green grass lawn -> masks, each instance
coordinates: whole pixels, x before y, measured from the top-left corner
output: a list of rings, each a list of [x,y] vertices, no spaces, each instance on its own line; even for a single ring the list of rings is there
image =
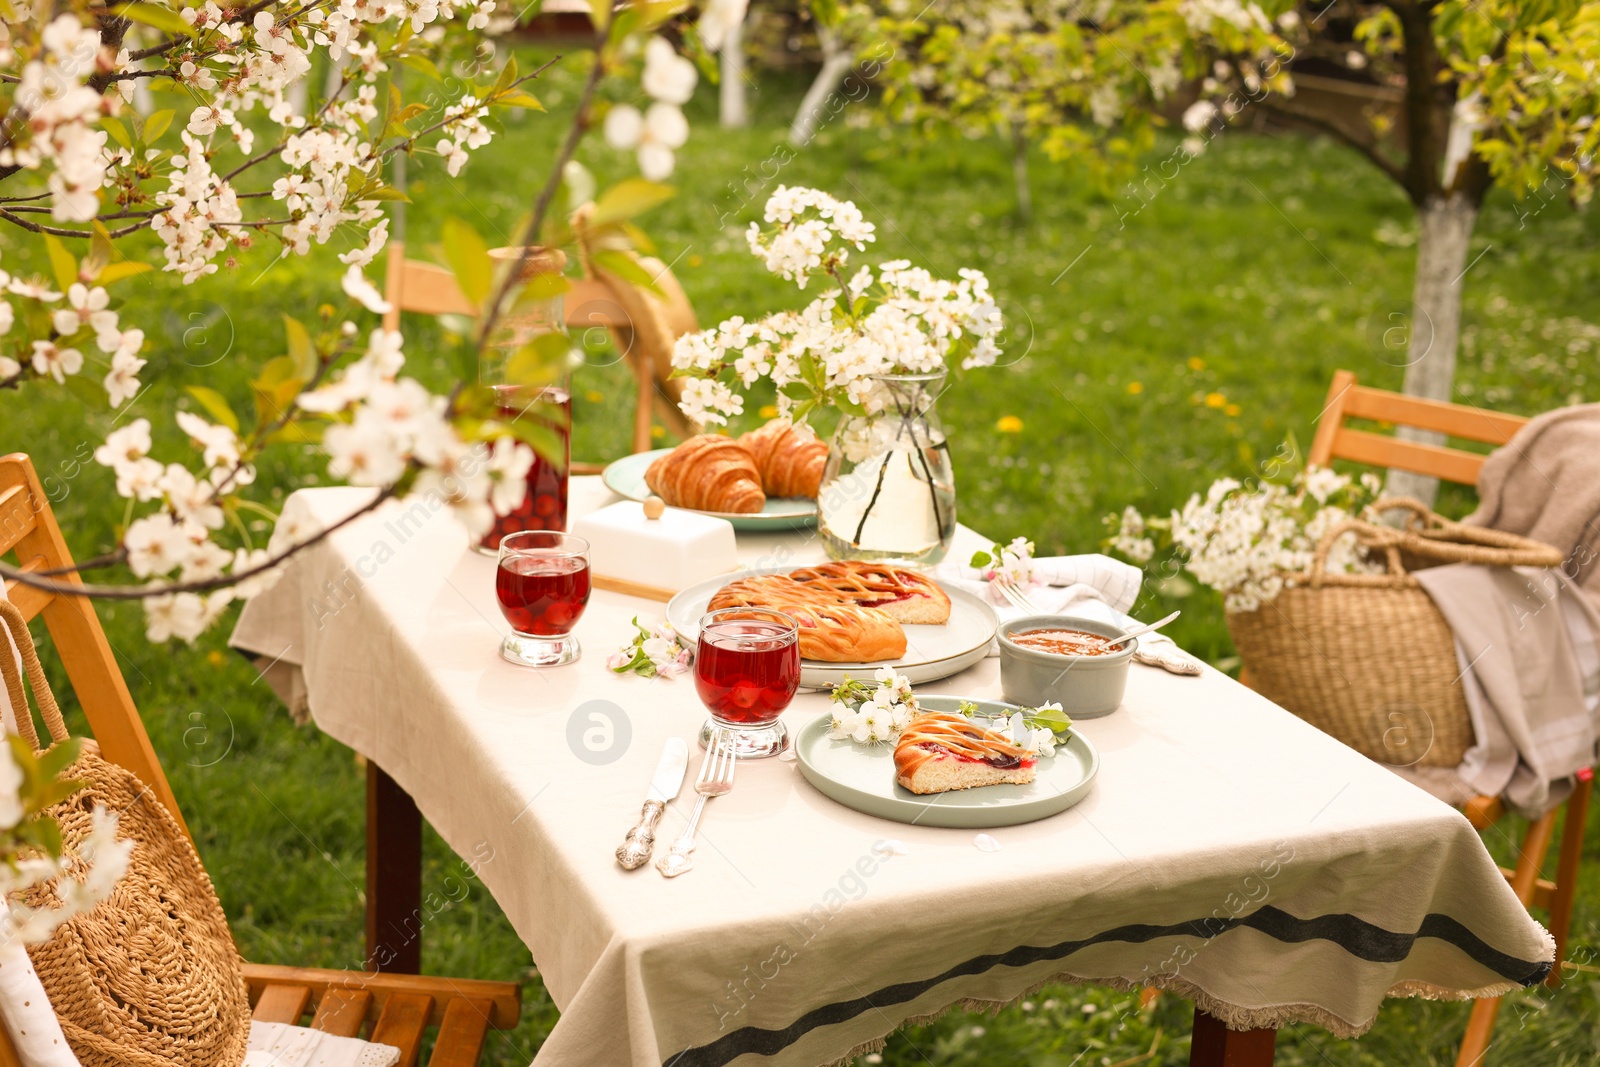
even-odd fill
[[[706,322],[801,303],[803,295],[757,268],[740,232],[778,183],[815,185],[857,202],[880,229],[868,261],[905,257],[938,273],[982,267],[1008,317],[1008,366],[967,374],[940,404],[954,450],[962,520],[999,539],[1029,535],[1044,553],[1094,551],[1102,535],[1101,516],[1131,503],[1146,511],[1170,508],[1220,475],[1246,476],[1292,431],[1306,442],[1334,368],[1351,368],[1370,384],[1398,388],[1401,373],[1383,339],[1409,308],[1414,231],[1408,203],[1363,161],[1327,143],[1230,133],[1154,195],[1104,196],[1067,165],[1032,161],[1037,220],[1025,228],[1013,218],[1009,150],[995,141],[920,143],[840,117],[803,151],[783,145],[797,87],[775,83],[757,96],[752,129],[717,130],[703,86],[676,182],[684,192],[644,221]],[[309,728],[297,730],[253,670],[225,649],[226,624],[190,648],[147,644],[138,607],[105,604],[99,610],[247,958],[353,968],[362,958],[364,776],[350,751]],[[1552,204],[1523,222],[1508,197],[1494,197],[1478,230],[1468,279],[1459,396],[1522,414],[1595,397],[1600,366],[1600,218]],[[149,378],[166,381],[136,403],[171,449],[177,436],[164,416],[181,384],[209,384],[246,410],[250,368],[282,351],[280,312],[307,316],[340,296],[331,254],[274,263],[266,249],[194,287],[154,274],[125,283],[125,319],[151,335]],[[1171,996],[1144,1014],[1131,995],[1064,986],[990,1018],[958,1013],[894,1036],[881,1061],[898,1065],[1170,1065],[1187,1063],[1189,1007]],[[105,551],[121,518],[109,473],[85,461],[113,418],[58,391],[39,388],[3,401],[0,450],[32,453],[79,559]],[[1592,827],[1572,934],[1577,969],[1563,989],[1508,997],[1489,1064],[1590,1064],[1600,1055],[1600,824]],[[408,246],[422,256],[450,214],[469,220],[494,244],[505,243],[540,183],[558,122],[526,112],[455,180],[429,165],[412,185]],[[492,1039],[487,1063],[527,1064],[557,1017],[523,947],[488,894],[477,886],[426,926],[425,971],[526,981],[527,1011],[519,1029]],[[1279,1064],[1450,1064],[1467,1014],[1465,1005],[1391,1001],[1367,1038],[1346,1042],[1305,1026],[1281,1034]],[[617,455],[626,448],[629,381],[609,355],[577,372],[575,449],[580,459]],[[1193,593],[1171,634],[1190,649],[1226,666],[1233,655],[1215,598]],[[434,322],[407,324],[411,371],[436,384],[447,380],[451,343]],[[321,470],[318,456],[282,452],[260,472],[272,494]],[[632,161],[592,139],[580,157],[605,180],[627,175]],[[437,889],[461,864],[430,832],[425,889]],[[0,231],[0,261],[13,274],[45,269],[9,233]],[[535,90],[558,115],[575,95],[559,72]],[[1487,841],[1503,863],[1513,854],[1507,826]],[[1177,600],[1167,593],[1139,608],[1149,618]],[[1019,433],[996,429],[1005,415],[1022,420]]]

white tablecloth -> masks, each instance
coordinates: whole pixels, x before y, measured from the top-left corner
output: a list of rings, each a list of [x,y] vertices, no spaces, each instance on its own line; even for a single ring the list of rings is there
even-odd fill
[[[577,630],[587,652],[576,666],[537,672],[502,662],[492,560],[467,551],[465,534],[446,513],[398,503],[344,529],[297,559],[283,582],[245,609],[232,643],[271,660],[302,689],[318,727],[384,766],[488,887],[528,945],[562,1017],[534,1062],[543,1066],[817,1064],[846,1057],[911,1019],[965,1000],[1007,1001],[1050,979],[1173,988],[1237,1028],[1310,1020],[1344,1036],[1365,1031],[1386,994],[1459,998],[1503,992],[1543,978],[1554,955],[1549,937],[1518,904],[1464,817],[1217,672],[1187,678],[1136,665],[1121,710],[1078,727],[1103,757],[1094,792],[1070,811],[1035,824],[993,831],[999,851],[976,848],[974,832],[892,824],[850,811],[814,791],[789,761],[742,764],[733,793],[709,805],[694,872],[669,883],[651,869],[622,872],[611,855],[636,814],[665,738],[692,735],[704,717],[689,678],[650,681],[610,674],[602,663],[637,614],[659,616],[663,605],[598,591]],[[821,558],[806,534],[741,537],[741,564],[798,564]],[[360,490],[323,489],[295,494],[286,517],[333,521],[366,499]],[[607,763],[581,741],[596,699],[621,708]],[[922,691],[998,696],[997,659]],[[574,514],[608,500],[597,479],[573,479]],[[824,696],[803,693],[786,714],[792,729],[825,711]],[[662,840],[680,831],[694,795],[688,786],[662,825]],[[967,555],[984,540],[963,528],[953,556]]]

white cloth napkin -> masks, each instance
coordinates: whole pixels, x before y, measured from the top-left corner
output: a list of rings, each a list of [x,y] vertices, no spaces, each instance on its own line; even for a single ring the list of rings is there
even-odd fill
[[[400,1059],[400,1048],[352,1038],[334,1036],[307,1028],[278,1023],[252,1021],[242,1067],[394,1067]]]
[[[1125,612],[1137,601],[1142,579],[1141,569],[1098,553],[1079,555],[1035,558],[1032,562],[1034,582],[1020,590],[1045,614],[1072,614],[1128,629],[1140,624]],[[934,577],[955,585],[987,600],[1003,622],[1026,614],[1014,605],[984,576],[986,572],[955,562],[945,562],[933,568]],[[1202,664],[1160,633],[1141,636],[1135,660],[1176,673],[1195,675],[1201,673]],[[990,647],[989,656],[999,655],[996,641]]]

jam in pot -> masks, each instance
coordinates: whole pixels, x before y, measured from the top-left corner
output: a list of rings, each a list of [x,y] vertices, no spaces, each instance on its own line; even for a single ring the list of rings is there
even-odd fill
[[[1083,656],[1110,655],[1120,650],[1122,645],[1113,643],[1112,639],[1085,631],[1066,628],[1043,628],[1012,633],[1008,635],[1010,641],[1027,649],[1060,655]]]

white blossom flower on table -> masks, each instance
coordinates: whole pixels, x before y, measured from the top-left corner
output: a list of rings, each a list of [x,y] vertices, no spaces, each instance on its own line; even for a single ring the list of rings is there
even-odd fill
[[[672,678],[687,671],[692,663],[694,651],[681,637],[672,625],[664,620],[653,627],[645,627],[635,616],[631,622],[636,631],[635,636],[606,659],[607,667],[615,673],[634,673],[644,677]]]
[[[836,740],[849,740],[863,744],[877,744],[893,740],[904,730],[919,709],[909,681],[886,665],[875,672],[873,683],[847,678],[833,689],[830,696],[832,718],[827,736]]]

